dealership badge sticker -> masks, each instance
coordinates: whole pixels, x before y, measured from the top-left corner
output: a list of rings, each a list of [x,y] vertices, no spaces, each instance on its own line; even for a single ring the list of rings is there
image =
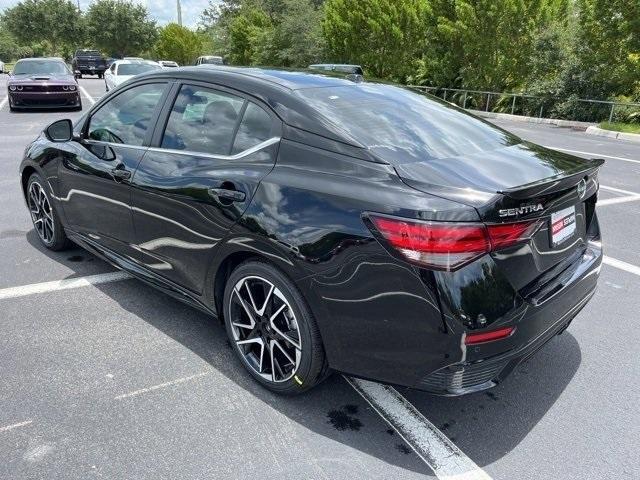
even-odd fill
[[[552,236],[552,246],[556,246],[563,242],[574,234],[576,230],[576,221],[575,206],[572,206],[559,211],[552,214],[551,219],[551,226],[550,228]]]

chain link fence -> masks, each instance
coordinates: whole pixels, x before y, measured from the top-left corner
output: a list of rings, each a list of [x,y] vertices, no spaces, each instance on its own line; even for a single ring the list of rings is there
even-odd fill
[[[546,96],[540,96],[517,93],[510,93],[423,86],[410,86],[441,98],[462,108],[497,113],[505,113],[515,115],[568,120],[595,123],[606,122],[640,123],[640,103],[623,102],[583,99],[575,97],[565,98]]]

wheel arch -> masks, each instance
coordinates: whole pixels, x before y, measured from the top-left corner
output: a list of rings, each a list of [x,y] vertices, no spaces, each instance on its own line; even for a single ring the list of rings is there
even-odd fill
[[[39,173],[36,168],[30,165],[28,165],[22,169],[21,174],[21,184],[23,196],[26,202],[27,196],[27,190],[29,178],[35,173]]]

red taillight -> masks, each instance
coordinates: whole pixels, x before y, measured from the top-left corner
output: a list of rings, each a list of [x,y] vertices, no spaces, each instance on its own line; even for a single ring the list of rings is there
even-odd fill
[[[515,329],[514,327],[506,327],[488,332],[468,333],[465,338],[465,344],[470,345],[487,342],[503,339],[508,337],[512,334]]]
[[[522,241],[529,239],[536,231],[540,225],[540,220],[535,220],[533,221],[529,221],[504,224],[492,224],[487,226],[489,236],[493,250],[513,245]]]
[[[377,230],[387,242],[408,260],[432,269],[452,271],[494,250],[515,244],[529,238],[537,229],[538,221],[522,222],[507,224],[486,225],[479,223],[427,222],[375,215],[370,215],[369,218]]]

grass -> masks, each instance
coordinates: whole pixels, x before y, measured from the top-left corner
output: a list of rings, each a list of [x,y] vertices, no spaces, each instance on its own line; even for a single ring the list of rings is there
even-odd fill
[[[640,134],[640,124],[617,123],[613,122],[614,123],[606,122],[602,122],[599,126],[600,128],[613,131],[617,131],[621,132],[630,133]]]

